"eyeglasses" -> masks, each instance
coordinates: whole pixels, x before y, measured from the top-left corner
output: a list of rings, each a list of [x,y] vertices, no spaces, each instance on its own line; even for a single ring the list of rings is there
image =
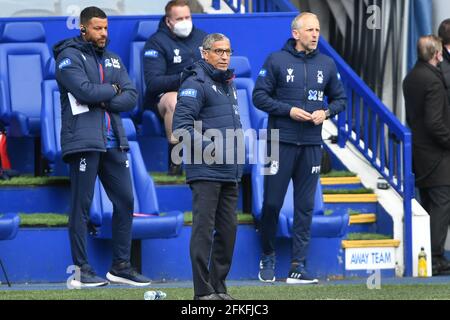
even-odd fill
[[[233,50],[231,49],[206,49],[204,50],[212,51],[217,55],[221,57],[226,53],[229,57],[230,56],[233,54]]]

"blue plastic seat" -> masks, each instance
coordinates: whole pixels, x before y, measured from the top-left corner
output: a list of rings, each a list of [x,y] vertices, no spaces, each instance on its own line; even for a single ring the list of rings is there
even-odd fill
[[[138,104],[132,113],[132,117],[138,120],[138,122],[142,122],[142,135],[153,136],[164,136],[165,132],[158,117],[150,110],[144,110],[144,100],[146,89],[143,67],[143,50],[145,43],[151,35],[157,31],[159,23],[159,20],[154,20],[150,21],[139,21],[136,25],[132,39],[130,53],[130,66],[129,71],[130,77],[134,83],[138,92]]]
[[[45,32],[41,23],[37,22],[11,22],[5,24],[0,34],[0,118],[9,125],[9,135],[12,137],[35,137],[40,135],[41,97],[41,83],[43,79],[44,67],[50,56],[49,48],[45,41]]]
[[[134,215],[132,227],[132,239],[165,238],[177,237],[181,230],[184,220],[183,213],[179,211],[175,211],[164,213],[160,213],[154,184],[145,167],[138,143],[136,141],[136,133],[133,122],[129,119],[123,119],[123,123],[129,140],[130,150],[128,154],[134,195]],[[90,220],[98,229],[97,238],[111,238],[112,228],[112,218],[113,206],[99,180],[97,178],[92,206],[90,212]]]
[[[336,215],[324,215],[324,206],[321,183],[319,178],[316,190],[314,203],[313,216],[311,228],[311,237],[332,238],[339,238],[343,236],[347,233],[349,222],[349,218],[348,214]],[[287,238],[291,238],[293,233],[293,220],[294,212],[293,189],[292,180],[288,187],[279,217],[277,236]],[[258,164],[253,166],[252,175],[252,206],[253,214],[257,220],[261,220],[264,190],[264,176],[263,174],[264,166],[261,160]],[[263,159],[266,147],[266,140],[260,140],[258,144],[258,158]]]
[[[9,213],[5,214],[0,214],[0,240],[9,240],[14,239],[18,231],[20,223],[20,219],[18,215],[13,213]],[[7,282],[8,286],[11,286],[5,269],[2,261],[0,258],[0,266]]]
[[[44,72],[44,80],[41,85],[42,95],[41,122],[41,151],[43,156],[48,160],[51,172],[51,175],[62,176],[68,176],[68,166],[62,161],[61,152],[60,136],[61,124],[61,109],[59,88],[55,79],[55,62],[53,58],[50,58],[47,63]]]
[[[238,93],[238,99],[240,106],[244,107],[248,109],[248,111],[244,111],[248,117],[248,125],[252,128],[258,130],[262,128],[263,122],[267,117],[267,114],[260,110],[256,108],[253,104],[252,99],[252,95],[254,87],[254,82],[251,76],[251,67],[248,58],[244,56],[232,56],[230,60],[230,69],[234,69],[235,77],[234,82],[238,91],[243,91],[240,95]],[[247,121],[242,119],[242,115],[240,120]]]
[[[236,86],[240,118],[243,130],[247,133],[245,146],[246,164],[244,168],[244,173],[251,173],[252,166],[250,163],[256,156],[256,150],[255,145],[258,135],[259,123],[262,122],[262,119],[267,117],[265,113],[259,110],[253,105],[252,98],[252,92],[255,84],[251,78],[251,67],[248,58],[244,56],[232,56],[230,60],[230,69],[234,69],[235,77],[234,82]],[[255,135],[248,135],[250,129],[256,130]]]

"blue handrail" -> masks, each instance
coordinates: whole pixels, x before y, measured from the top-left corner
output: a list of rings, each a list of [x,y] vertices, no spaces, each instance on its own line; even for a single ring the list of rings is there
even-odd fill
[[[412,276],[412,200],[414,196],[414,176],[412,170],[412,136],[410,130],[403,125],[398,119],[380,100],[352,69],[327,42],[321,39],[319,46],[322,53],[331,56],[335,61],[347,94],[348,102],[346,111],[338,115],[334,120],[338,128],[338,144],[342,149],[348,141],[353,144],[403,198],[404,220],[404,236],[405,276]]]

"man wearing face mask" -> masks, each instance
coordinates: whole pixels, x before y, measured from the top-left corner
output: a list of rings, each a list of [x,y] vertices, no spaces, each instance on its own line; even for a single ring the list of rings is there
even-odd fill
[[[177,142],[172,136],[172,121],[177,101],[177,91],[180,86],[181,72],[187,67],[202,58],[201,51],[202,41],[207,34],[203,31],[194,27],[192,23],[191,12],[186,0],[173,0],[168,2],[165,8],[165,16],[161,19],[158,31],[147,40],[143,52],[144,77],[147,90],[145,95],[144,108],[150,109],[160,116],[164,123],[166,134],[169,144],[169,175],[181,175],[182,171],[181,166],[173,163],[170,156],[173,147]]]
[[[86,242],[90,209],[97,175],[102,183],[109,198],[113,204],[112,233],[113,260],[111,269],[105,277],[112,282],[140,286],[150,285],[150,280],[136,272],[130,265],[131,233],[134,205],[133,192],[127,154],[129,147],[119,112],[130,111],[136,105],[137,93],[119,56],[107,50],[108,36],[108,22],[106,14],[98,7],[87,7],[80,13],[80,36],[64,40],[56,44],[53,49],[56,62],[56,79],[60,90],[61,108],[61,146],[63,160],[70,165],[71,199],[68,228],[73,262],[79,269],[79,277],[72,278],[71,285],[76,288],[104,286],[109,282],[98,276],[88,262]]]
[[[420,191],[421,204],[430,216],[430,227],[432,258],[432,275],[448,274],[450,270],[450,263],[444,256],[444,250],[450,219],[450,108],[443,76],[438,67],[442,59],[443,48],[441,39],[433,35],[420,37],[417,48],[419,60],[403,82],[403,91],[405,100],[406,120],[412,131],[413,149],[413,161],[415,176],[415,182]]]

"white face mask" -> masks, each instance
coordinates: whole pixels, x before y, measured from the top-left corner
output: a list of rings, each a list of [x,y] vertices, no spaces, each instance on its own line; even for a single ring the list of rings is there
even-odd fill
[[[189,36],[192,30],[193,26],[192,21],[190,20],[182,20],[184,21],[177,22],[174,26],[173,31],[175,35],[181,38],[185,38]]]

